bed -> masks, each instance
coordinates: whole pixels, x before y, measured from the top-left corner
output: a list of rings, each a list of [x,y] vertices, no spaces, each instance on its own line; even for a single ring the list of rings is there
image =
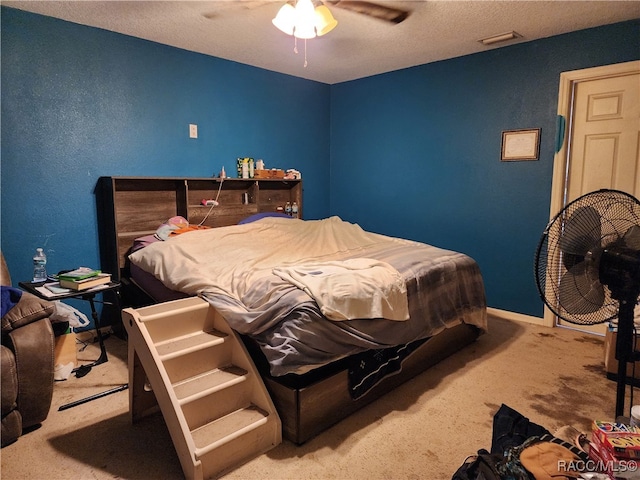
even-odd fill
[[[486,328],[486,304],[481,273],[475,261],[466,255],[417,242],[376,234],[336,217],[314,220],[291,219],[272,215],[286,200],[301,203],[301,182],[224,182],[231,194],[225,197],[223,186],[208,181],[105,177],[101,190],[102,208],[112,227],[110,252],[122,252],[117,259],[122,282],[155,303],[196,294],[208,301],[243,338],[281,416],[284,436],[299,445],[383,394],[475,340]],[[167,213],[192,215],[186,222],[199,228],[154,242]],[[216,194],[232,214],[219,213],[210,223],[193,214],[196,197],[211,198]],[[165,203],[178,206],[158,206],[157,195],[153,208],[166,215],[153,219],[145,209],[146,190],[162,185]],[[145,210],[142,229],[129,216],[125,222],[122,212]],[[185,199],[186,208],[179,209],[179,198]],[[192,186],[181,194],[181,185]]]

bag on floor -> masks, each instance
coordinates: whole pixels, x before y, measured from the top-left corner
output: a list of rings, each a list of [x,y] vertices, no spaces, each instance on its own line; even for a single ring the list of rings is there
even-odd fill
[[[550,435],[549,431],[543,427],[531,421],[523,415],[503,403],[494,416],[493,421],[492,443],[490,452],[494,454],[504,455],[511,448],[521,445],[528,439],[532,437],[540,437],[544,435]]]
[[[478,454],[468,457],[452,478],[452,480],[501,480],[507,478],[513,480],[530,480],[534,478],[520,465],[516,454],[517,447],[521,445],[528,439],[550,433],[545,428],[532,422],[517,411],[506,405],[502,404],[494,416],[493,421],[492,443],[490,452],[484,449],[478,451]]]
[[[469,456],[454,474],[451,480],[501,480],[502,478],[498,472],[498,464],[503,460],[502,456],[490,453],[484,449],[480,449],[476,455]]]

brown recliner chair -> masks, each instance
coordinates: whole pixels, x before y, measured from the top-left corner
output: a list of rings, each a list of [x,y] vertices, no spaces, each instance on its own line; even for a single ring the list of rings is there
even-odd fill
[[[22,292],[20,299],[1,319],[1,354],[0,361],[1,369],[0,384],[1,408],[1,446],[3,447],[17,440],[24,430],[36,426],[46,419],[51,405],[54,379],[54,335],[49,317],[54,311],[53,303],[43,300],[27,292]],[[0,285],[11,286],[11,279],[4,257],[0,251]]]

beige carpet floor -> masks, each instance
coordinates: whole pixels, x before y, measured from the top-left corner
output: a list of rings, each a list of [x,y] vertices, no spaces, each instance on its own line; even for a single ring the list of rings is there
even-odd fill
[[[252,460],[226,475],[224,479],[449,479],[467,455],[481,448],[490,448],[493,416],[503,402],[552,432],[564,425],[571,425],[587,433],[592,419],[613,419],[615,412],[616,383],[606,379],[604,372],[603,338],[565,329],[549,328],[490,318],[490,331],[473,344],[301,446],[286,441],[271,451]],[[24,435],[16,442],[0,451],[2,479],[177,479],[184,477],[162,416],[155,415],[133,425],[129,422],[127,390],[66,410],[57,411],[61,405],[127,383],[126,342],[112,335],[106,342],[110,361],[95,368],[86,376],[56,383],[51,412],[41,427]],[[91,345],[78,354],[79,358],[89,360],[97,357],[96,345]]]

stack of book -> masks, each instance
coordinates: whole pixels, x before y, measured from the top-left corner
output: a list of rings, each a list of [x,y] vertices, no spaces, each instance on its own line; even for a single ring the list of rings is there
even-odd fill
[[[595,420],[592,425],[591,445],[589,451],[589,456],[596,468],[603,471],[609,475],[611,479],[640,479],[640,428],[620,423]]]
[[[84,290],[108,283],[111,281],[111,275],[106,273],[86,267],[80,267],[78,269],[59,274],[58,279],[60,287],[77,291]]]

